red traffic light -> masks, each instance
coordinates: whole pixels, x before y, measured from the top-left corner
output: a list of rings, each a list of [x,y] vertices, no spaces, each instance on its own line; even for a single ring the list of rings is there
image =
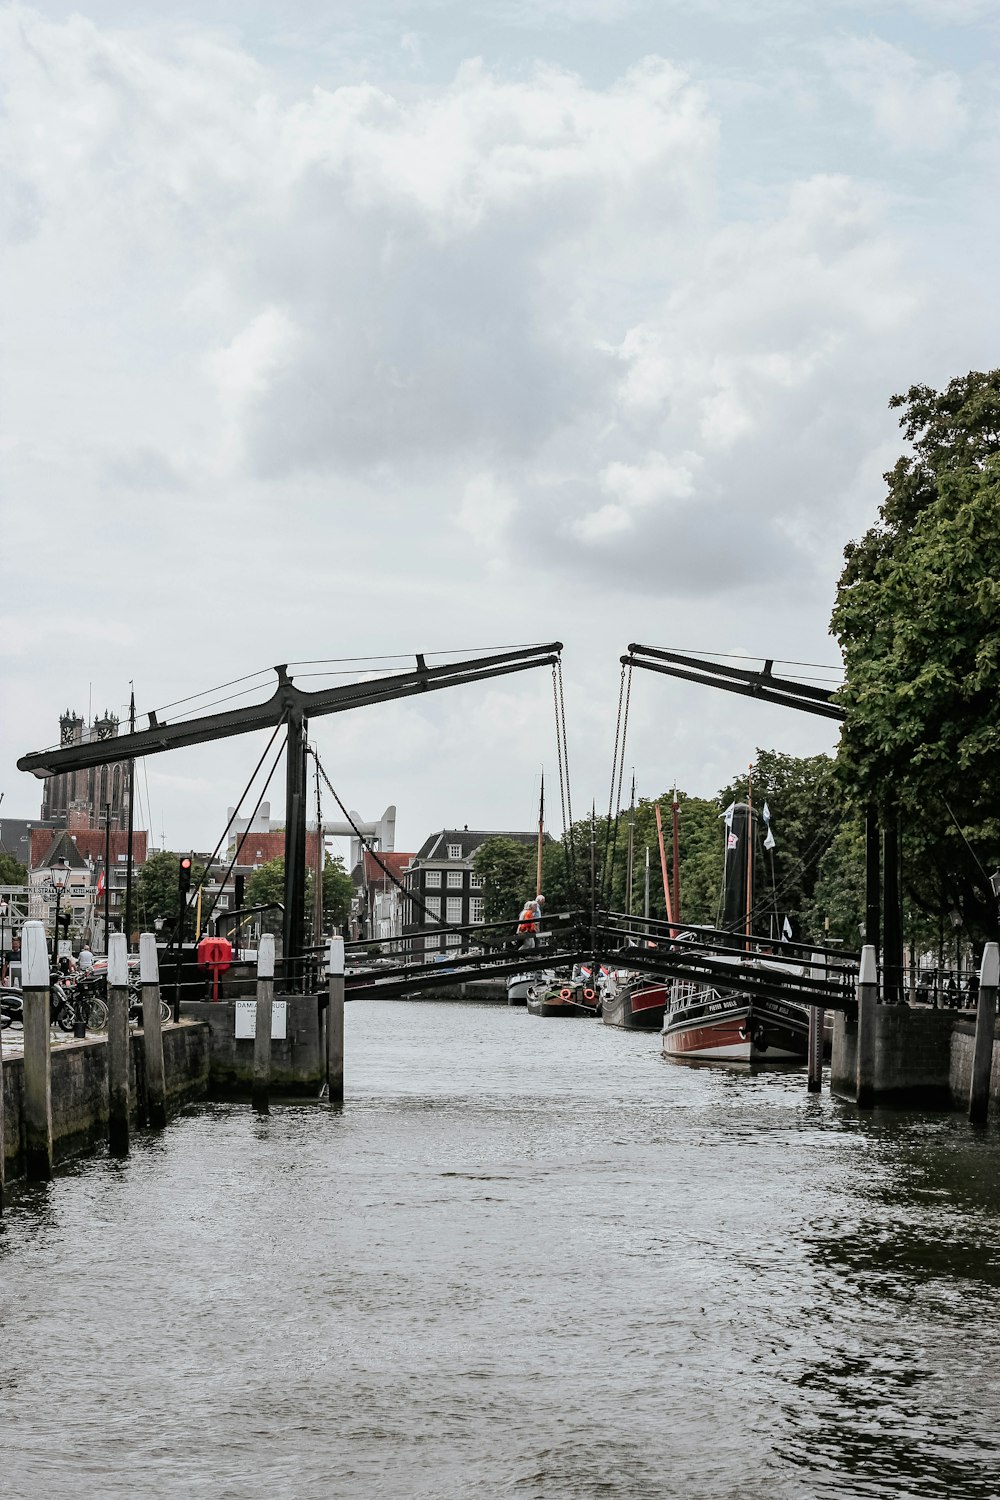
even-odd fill
[[[180,861],[180,868],[186,871],[190,871],[192,865],[192,861],[190,857],[183,857]]]

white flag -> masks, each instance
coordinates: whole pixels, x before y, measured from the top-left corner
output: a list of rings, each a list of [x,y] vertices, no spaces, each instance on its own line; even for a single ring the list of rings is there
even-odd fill
[[[765,800],[762,810],[762,816],[765,823],[769,823],[771,815],[767,802]]]
[[[771,850],[777,845],[773,835],[772,829],[768,826],[766,835],[763,846],[765,850]]]
[[[789,920],[787,916],[784,917],[782,928],[782,934],[785,939],[790,940],[792,937],[792,928]]]
[[[727,849],[733,849],[737,847],[739,842],[737,836],[731,830],[727,839]]]
[[[732,829],[735,806],[735,802],[732,802],[727,808],[722,816],[723,816],[727,829]]]

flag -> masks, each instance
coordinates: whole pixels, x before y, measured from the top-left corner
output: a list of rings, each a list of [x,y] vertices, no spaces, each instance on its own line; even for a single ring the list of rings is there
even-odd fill
[[[728,829],[732,829],[735,806],[735,802],[732,802],[722,815]]]
[[[737,836],[731,830],[727,839],[727,849],[733,849],[737,847],[739,842]]]
[[[764,840],[763,846],[765,850],[772,850],[775,848],[776,844],[770,825],[768,825],[766,836]]]
[[[98,878],[96,889],[96,894],[98,898],[102,896],[105,888],[105,875],[103,867]]]
[[[782,935],[785,939],[790,940],[793,934],[790,922],[787,916],[784,917],[782,927]]]
[[[769,823],[771,815],[766,799],[762,809],[762,816],[765,823]]]

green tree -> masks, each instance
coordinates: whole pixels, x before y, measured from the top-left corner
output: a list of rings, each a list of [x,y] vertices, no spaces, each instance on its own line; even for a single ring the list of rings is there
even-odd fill
[[[334,858],[327,856],[323,874],[323,901],[324,927],[328,930],[334,926],[342,927],[349,918],[353,893],[353,885],[340,857]],[[284,856],[279,856],[257,867],[246,883],[245,904],[250,906],[284,902]],[[306,912],[312,913],[314,874],[308,869],[306,876]]]
[[[840,696],[846,712],[837,765],[846,791],[859,807],[873,801],[887,817],[902,816],[907,854],[903,878],[908,898],[928,914],[954,908],[974,939],[995,933],[996,912],[985,871],[995,868],[1000,841],[1000,611],[1000,370],[955,378],[942,393],[921,385],[891,399],[891,406],[902,410],[900,425],[914,449],[885,475],[888,491],[876,525],[847,548],[831,625],[844,653],[846,684]]]
[[[25,886],[28,882],[28,870],[15,857],[5,852],[0,852],[0,885]]]
[[[763,849],[764,826],[758,817],[755,865],[754,929],[766,933],[772,918],[778,931],[787,917],[796,940],[822,942],[827,914],[816,907],[815,898],[822,859],[832,845],[843,817],[843,795],[837,780],[835,761],[827,755],[798,757],[758,747],[752,770],[752,801],[758,816],[767,802],[775,847],[769,851]],[[722,806],[748,799],[749,774],[742,774],[719,793]],[[856,923],[850,945],[859,944]],[[863,902],[863,866],[858,898]]]
[[[536,864],[536,848],[499,834],[484,840],[475,851],[472,867],[483,882],[484,919],[488,922],[509,920],[514,922],[526,898],[535,894]],[[552,905],[547,892],[547,904]]]
[[[179,854],[168,851],[161,851],[150,856],[137,872],[133,895],[133,927],[137,926],[150,931],[156,918],[171,920],[177,917],[179,894]],[[191,893],[196,890],[204,874],[204,866],[196,864],[192,868]],[[193,929],[188,932],[189,937],[193,936]]]
[[[354,892],[352,880],[344,865],[342,858],[326,856],[323,873],[323,905],[324,927],[328,931],[333,927],[344,927],[349,918]],[[307,901],[311,892],[312,878],[311,873],[307,879]]]
[[[273,903],[284,903],[284,856],[279,856],[255,868],[247,881],[245,889],[245,906],[261,906]]]

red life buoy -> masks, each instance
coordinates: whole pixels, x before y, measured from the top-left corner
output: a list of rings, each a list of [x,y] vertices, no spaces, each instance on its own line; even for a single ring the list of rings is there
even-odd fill
[[[589,1001],[595,999],[595,991],[589,988],[585,988],[583,992],[584,998]]]
[[[567,987],[563,987],[559,993],[561,999],[566,1000],[570,999],[572,996],[572,990]]]

